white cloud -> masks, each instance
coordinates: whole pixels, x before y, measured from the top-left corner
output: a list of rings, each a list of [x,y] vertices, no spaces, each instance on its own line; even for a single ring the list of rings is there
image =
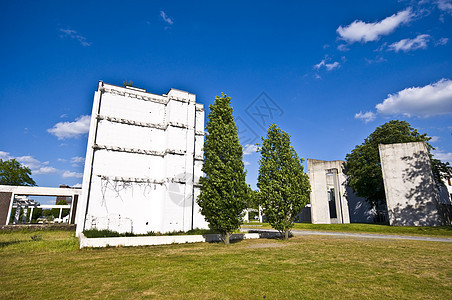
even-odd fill
[[[452,0],[438,0],[437,3],[439,9],[443,11],[448,13],[452,13]]]
[[[433,150],[432,152],[434,156],[435,159],[438,159],[443,162],[449,162],[451,165],[452,163],[452,152],[446,152],[439,150]]]
[[[57,161],[62,162],[66,162],[67,160],[66,159],[58,158]]]
[[[413,16],[410,8],[405,10],[386,18],[379,22],[370,23],[366,23],[360,20],[356,20],[349,25],[344,27],[340,26],[336,30],[342,39],[350,43],[359,42],[366,42],[378,40],[381,36],[390,34],[392,32],[399,26],[410,21]]]
[[[85,134],[89,132],[90,122],[91,117],[88,115],[83,115],[78,118],[73,122],[60,122],[56,124],[51,128],[46,131],[58,137],[59,141],[66,138],[73,138]]]
[[[449,39],[444,37],[435,42],[435,46],[439,46],[446,45],[448,43]]]
[[[77,31],[69,29],[60,29],[58,30],[64,34],[62,34],[59,36],[62,38],[70,37],[69,38],[77,40],[83,47],[91,46],[92,43],[87,41],[86,37],[82,36],[77,33]]]
[[[348,44],[339,44],[337,47],[338,50],[341,51],[345,52],[351,50],[348,48]]]
[[[244,161],[244,164],[245,166],[250,165],[250,162],[246,161]]]
[[[243,151],[243,155],[249,155],[253,153],[257,152],[258,147],[255,145],[251,144],[247,144],[246,143],[245,148]]]
[[[11,159],[11,158],[8,152],[0,151],[0,159],[4,160],[8,160]]]
[[[381,56],[376,56],[375,59],[372,59],[364,58],[367,63],[368,64],[379,63],[387,61],[386,59]]]
[[[164,21],[169,24],[171,25],[175,22],[163,11],[160,11],[160,16],[162,17],[163,21]]]
[[[437,136],[432,136],[430,140],[428,141],[433,143],[436,142],[440,139],[438,136]]]
[[[35,158],[31,156],[23,156],[14,158],[22,164],[28,167],[33,170],[34,169],[38,169],[43,165],[47,165],[50,163],[48,162],[41,162]]]
[[[339,62],[327,63],[326,64],[326,59],[323,59],[321,62],[315,65],[314,64],[314,69],[321,69],[319,68],[324,67],[328,70],[326,71],[330,71],[340,67],[340,66]]]
[[[388,46],[389,50],[392,50],[396,52],[403,51],[405,52],[420,49],[426,49],[427,47],[427,43],[428,43],[430,39],[430,35],[426,34],[422,34],[413,39],[403,39]]]
[[[72,157],[71,159],[71,163],[76,163],[74,164],[80,163],[84,163],[85,159],[84,157]]]
[[[55,168],[50,166],[45,166],[47,167],[41,167],[35,170],[32,170],[32,174],[36,175],[39,174],[50,174],[58,172],[59,171]]]
[[[49,174],[58,172],[58,169],[57,169],[53,167],[49,166],[49,161],[42,162],[30,155],[17,157],[11,156],[9,152],[0,151],[0,159],[6,160],[15,159],[23,165],[31,169],[32,175],[45,174]]]
[[[81,178],[83,177],[83,173],[71,172],[67,170],[63,172],[62,177],[64,178],[68,178],[72,177],[77,178]]]
[[[81,188],[82,187],[82,183],[78,183],[74,185],[71,186],[74,188]]]
[[[365,123],[368,123],[374,120],[375,120],[376,116],[375,113],[369,111],[364,113],[361,112],[361,110],[358,114],[357,112],[354,117],[361,120]]]
[[[383,102],[376,105],[377,112],[386,115],[394,115],[401,114],[407,116],[412,116],[427,117],[439,115],[445,115],[452,114],[452,80],[446,79],[441,79],[438,82],[421,87],[417,87],[407,88],[395,94],[390,94]]]

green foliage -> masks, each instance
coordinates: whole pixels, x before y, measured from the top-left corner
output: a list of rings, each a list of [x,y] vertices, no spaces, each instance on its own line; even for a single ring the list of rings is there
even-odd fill
[[[448,178],[452,178],[452,168],[449,163],[450,162],[443,162],[439,160],[432,157],[431,158],[432,172],[436,183],[439,187],[439,185],[444,185],[443,181],[441,180],[445,180]]]
[[[59,216],[60,208],[52,208],[51,210],[51,214],[54,218],[58,218]],[[61,218],[62,218],[66,217],[69,213],[70,209],[66,208],[65,207],[62,211]],[[65,200],[62,200],[58,201],[57,205],[67,205],[67,204]]]
[[[412,128],[410,124],[406,121],[392,120],[379,127],[365,139],[364,143],[355,147],[350,154],[346,154],[345,172],[347,176],[347,183],[356,192],[358,196],[366,198],[371,205],[375,207],[381,204],[385,203],[385,195],[378,144],[388,144],[414,142],[426,142],[431,139],[425,134],[420,134],[417,130]],[[428,150],[432,149],[431,145],[427,143]]]
[[[37,219],[41,217],[42,216],[42,212],[43,212],[42,208],[35,208],[33,209],[32,218],[32,222],[35,223]]]
[[[285,239],[288,239],[289,230],[293,227],[294,218],[309,201],[310,185],[308,176],[304,173],[302,164],[303,160],[299,158],[295,150],[291,145],[289,135],[273,123],[269,127],[266,139],[262,138],[262,144],[259,150],[261,157],[259,161],[259,173],[257,186],[259,187],[259,203],[263,206],[263,211],[272,227],[284,234]]]
[[[209,106],[210,110],[206,127],[208,133],[204,142],[204,162],[202,170],[206,176],[200,178],[201,188],[201,192],[198,197],[197,202],[201,209],[201,212],[209,223],[210,228],[219,231],[223,236],[226,245],[229,243],[229,235],[241,225],[243,212],[246,207],[250,189],[245,182],[246,173],[242,159],[243,152],[238,137],[236,124],[232,115],[233,110],[230,104],[230,98],[223,94],[222,97],[216,97],[214,104]]]
[[[4,185],[27,186],[36,186],[35,182],[30,176],[32,171],[28,167],[22,166],[19,162],[14,159],[4,161],[0,158],[0,185]]]

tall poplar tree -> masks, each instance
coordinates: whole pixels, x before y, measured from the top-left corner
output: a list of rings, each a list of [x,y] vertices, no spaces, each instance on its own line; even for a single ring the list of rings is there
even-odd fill
[[[214,104],[209,106],[210,111],[206,126],[207,134],[204,141],[204,162],[202,170],[205,175],[200,178],[201,187],[201,191],[198,197],[197,202],[201,209],[201,212],[209,223],[210,228],[219,231],[225,244],[228,245],[230,237],[233,231],[239,228],[242,222],[243,212],[247,205],[249,187],[245,182],[246,173],[244,170],[244,164],[242,160],[243,152],[238,137],[236,124],[232,115],[233,110],[230,104],[230,98],[223,94],[221,97],[216,96]]]
[[[257,185],[259,189],[259,201],[264,213],[272,227],[278,230],[284,237],[287,240],[289,236],[289,232],[293,225],[295,216],[302,210],[309,201],[310,189],[309,177],[304,173],[302,164],[303,160],[299,158],[295,150],[290,143],[290,136],[273,123],[269,127],[266,138],[262,138],[262,144],[258,151],[262,154],[259,163],[259,172]]]

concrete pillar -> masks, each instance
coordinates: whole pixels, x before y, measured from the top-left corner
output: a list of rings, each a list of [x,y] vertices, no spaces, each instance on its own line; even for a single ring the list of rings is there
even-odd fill
[[[18,206],[16,208],[14,219],[13,224],[18,224],[19,222],[19,220],[21,208],[22,207]]]
[[[25,224],[27,223],[27,216],[28,210],[28,206],[25,206],[24,209],[22,220],[21,224],[22,223]]]
[[[29,222],[27,223],[31,223],[33,214],[34,207],[31,207],[30,212]]]

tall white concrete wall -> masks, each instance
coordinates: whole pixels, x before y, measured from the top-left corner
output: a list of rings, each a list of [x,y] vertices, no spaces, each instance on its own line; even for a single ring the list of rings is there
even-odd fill
[[[198,191],[197,183],[201,175],[204,116],[203,106],[195,102],[195,95],[182,91],[172,89],[165,95],[151,94],[139,89],[118,87],[100,82],[94,100],[83,182],[83,193],[78,206],[77,233],[89,228],[106,229],[123,232],[145,233],[149,231],[169,232],[197,228],[207,228],[207,224],[200,213],[195,201]]]
[[[329,224],[333,222],[340,223],[350,223],[348,204],[345,193],[345,177],[342,171],[344,162],[342,161],[327,161],[308,159],[308,171],[311,187],[310,201],[311,205],[311,220],[313,224]],[[337,217],[335,220],[330,216],[330,212],[328,198],[328,191],[329,187],[334,188]],[[332,174],[331,176],[327,176],[327,174]]]
[[[441,222],[437,207],[437,192],[435,188],[428,151],[425,143],[421,142],[406,143],[383,145],[379,145],[379,149],[387,204],[390,225],[421,226],[441,225]]]

